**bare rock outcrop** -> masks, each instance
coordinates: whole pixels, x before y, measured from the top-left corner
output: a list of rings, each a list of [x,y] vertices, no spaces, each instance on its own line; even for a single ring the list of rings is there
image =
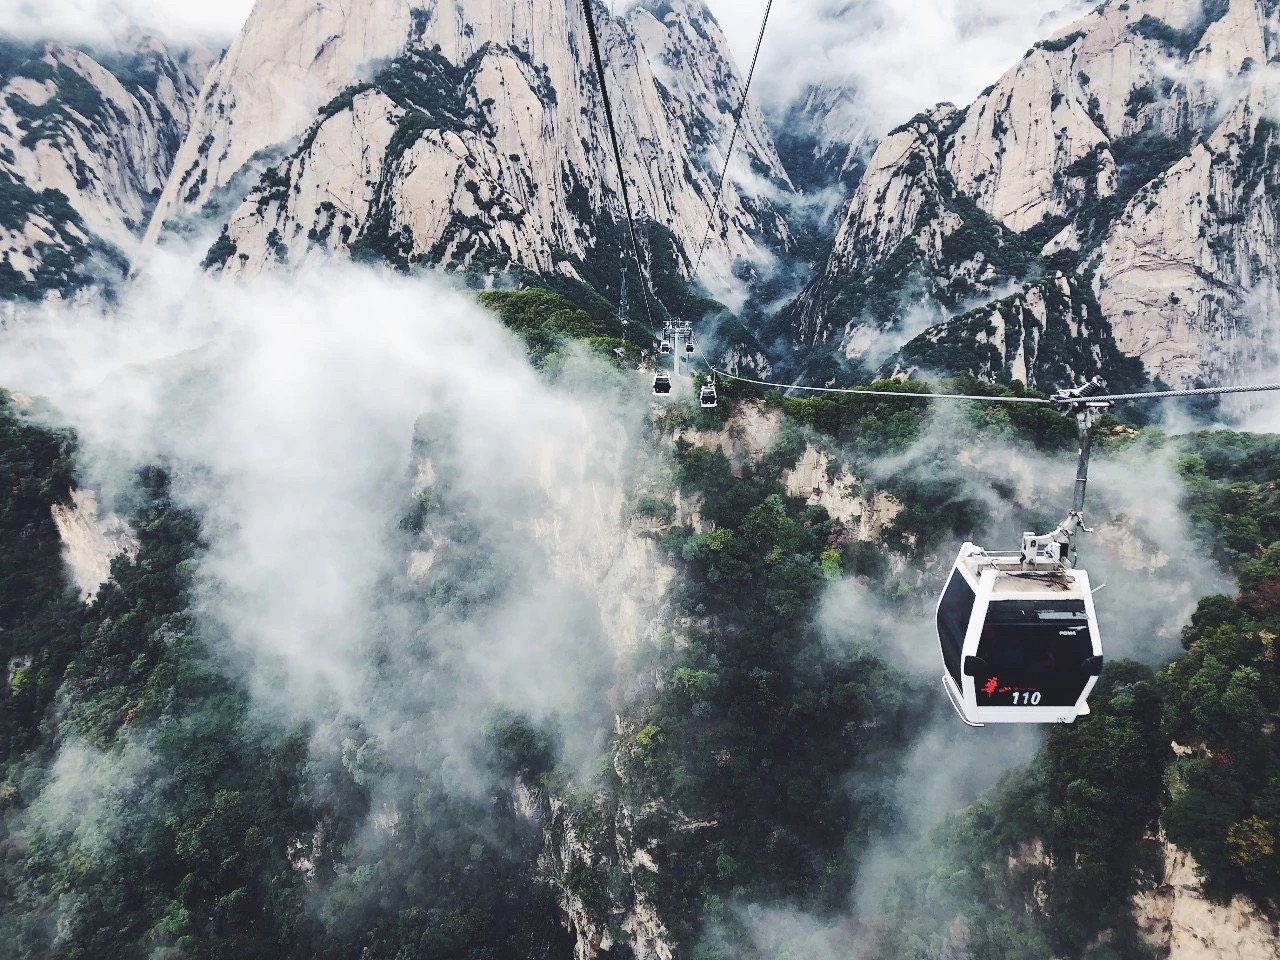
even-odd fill
[[[901,511],[903,506],[894,497],[855,477],[846,465],[836,463],[830,455],[812,443],[807,446],[794,468],[784,474],[783,481],[790,496],[806,500],[809,504],[825,508],[830,516],[844,524],[860,542],[878,543]]]
[[[109,578],[112,561],[121,555],[132,559],[137,556],[139,545],[134,533],[123,519],[113,513],[101,514],[96,495],[92,491],[78,490],[72,492],[72,505],[57,504],[52,509],[53,517],[63,543],[63,553],[68,567],[86,602],[91,601]]]
[[[154,238],[167,221],[196,213],[220,192],[235,196],[225,231],[207,261],[236,275],[348,253],[408,264],[484,270],[511,267],[583,279],[583,262],[623,216],[612,158],[602,139],[604,117],[581,10],[574,5],[481,0],[417,7],[405,0],[381,0],[358,17],[339,0],[280,0],[259,6],[209,81],[150,232]],[[600,38],[616,102],[629,105],[616,118],[636,213],[670,230],[677,244],[678,269],[691,273],[701,245],[741,84],[721,31],[700,0],[639,3],[616,20],[598,4]],[[766,125],[753,108],[745,115],[741,143],[754,173],[731,179],[723,197],[723,232],[714,232],[705,267],[709,282],[729,283],[735,263],[767,257],[766,247],[789,242],[786,224],[769,195],[792,190]],[[246,175],[263,177],[246,197],[236,184]]]
[[[1244,898],[1238,896],[1226,905],[1214,903],[1204,896],[1194,857],[1167,842],[1164,846],[1165,868],[1163,880],[1154,890],[1141,893],[1134,899],[1134,914],[1144,939],[1170,960],[1274,960],[1280,947],[1280,929]]]

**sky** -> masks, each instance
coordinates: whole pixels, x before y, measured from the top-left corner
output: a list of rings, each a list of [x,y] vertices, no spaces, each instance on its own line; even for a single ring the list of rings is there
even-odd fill
[[[882,133],[941,100],[965,104],[1012,66],[1028,47],[1079,16],[1089,5],[1079,0],[827,0],[781,0],[774,4],[759,69],[756,97],[766,108],[784,105],[808,83],[853,83],[873,133]],[[215,48],[228,42],[250,12],[254,0],[218,0],[214,3],[179,0],[17,0],[16,15],[7,14],[7,30],[48,36],[107,35],[122,22],[137,22],[172,39],[197,38]],[[750,61],[766,0],[705,0],[727,33],[738,64],[744,69]]]
[[[7,32],[45,37],[69,37],[100,41],[107,38],[123,24],[136,24],[175,40],[197,39],[215,45],[225,44],[237,31],[253,6],[252,0],[128,0],[16,0],[16,7],[6,10],[4,27]]]

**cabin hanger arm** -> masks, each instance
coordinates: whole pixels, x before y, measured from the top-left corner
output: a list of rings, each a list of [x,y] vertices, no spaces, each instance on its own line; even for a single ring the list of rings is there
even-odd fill
[[[1053,406],[1065,413],[1073,413],[1076,417],[1079,441],[1079,457],[1072,509],[1065,520],[1051,533],[1040,535],[1030,532],[1023,533],[1022,558],[1027,565],[1042,562],[1056,563],[1064,567],[1072,566],[1073,560],[1069,557],[1076,532],[1093,532],[1085,525],[1084,512],[1092,445],[1092,432],[1096,417],[1110,408],[1111,401],[1091,399],[1104,393],[1106,385],[1098,376],[1080,387],[1059,392],[1052,397]]]

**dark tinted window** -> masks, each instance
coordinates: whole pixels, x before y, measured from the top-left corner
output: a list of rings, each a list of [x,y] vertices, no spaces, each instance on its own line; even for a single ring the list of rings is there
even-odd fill
[[[976,677],[978,706],[1067,706],[1075,704],[1089,679],[1089,672],[1084,663],[1093,655],[1092,640],[1084,604],[1082,600],[1019,601],[1001,600],[990,603],[977,654],[982,662],[982,675]]]
[[[961,682],[961,660],[964,641],[968,628],[975,600],[975,595],[959,570],[954,570],[938,608],[937,621],[938,633],[946,669],[958,686]]]

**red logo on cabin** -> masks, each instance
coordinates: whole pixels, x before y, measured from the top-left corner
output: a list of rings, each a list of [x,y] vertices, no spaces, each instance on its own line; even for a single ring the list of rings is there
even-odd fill
[[[988,696],[994,695],[998,689],[998,678],[992,677],[987,682],[982,688],[982,692]]]

